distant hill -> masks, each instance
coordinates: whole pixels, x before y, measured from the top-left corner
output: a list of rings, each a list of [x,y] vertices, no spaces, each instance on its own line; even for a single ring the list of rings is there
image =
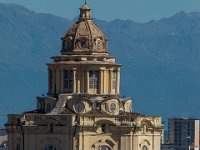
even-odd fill
[[[199,109],[200,103],[198,99],[200,95],[200,12],[189,13],[180,12],[173,16],[155,21],[155,20],[145,23],[138,23],[128,20],[122,20],[106,21],[94,19],[97,25],[102,28],[109,39],[109,52],[116,57],[118,63],[123,64],[121,72],[121,96],[133,97],[134,101],[133,109],[144,114],[151,115],[158,115],[165,118],[174,116],[195,117],[200,117]],[[35,108],[35,97],[47,92],[47,71],[46,63],[50,61],[50,56],[59,55],[61,47],[61,42],[60,38],[64,35],[73,22],[67,19],[47,14],[42,14],[36,13],[18,5],[10,4],[0,4],[0,91],[1,97],[0,114],[0,125],[6,122],[6,114],[23,112]]]

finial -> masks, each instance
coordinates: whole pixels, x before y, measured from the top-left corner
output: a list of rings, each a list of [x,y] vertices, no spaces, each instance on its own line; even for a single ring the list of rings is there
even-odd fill
[[[88,6],[87,5],[87,0],[84,0],[85,4],[82,6],[81,6],[80,10],[79,21],[82,20],[91,20],[92,19],[91,16],[90,12],[91,8]]]

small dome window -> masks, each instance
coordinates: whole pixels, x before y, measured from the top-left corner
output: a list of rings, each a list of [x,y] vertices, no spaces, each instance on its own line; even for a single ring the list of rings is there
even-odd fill
[[[81,41],[80,44],[81,49],[82,48],[86,48],[87,46],[86,41]]]
[[[148,150],[147,146],[143,145],[145,146],[142,146],[142,150]]]
[[[98,38],[96,41],[97,48],[100,49],[102,47],[102,43],[101,39]]]

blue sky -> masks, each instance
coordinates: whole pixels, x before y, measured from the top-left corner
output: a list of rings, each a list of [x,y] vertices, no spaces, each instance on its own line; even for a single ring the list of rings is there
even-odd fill
[[[92,16],[99,19],[109,20],[113,20],[119,18],[124,20],[129,19],[138,22],[146,22],[153,19],[158,19],[171,16],[178,12],[182,10],[187,12],[191,12],[200,11],[200,0],[88,0],[88,4],[93,8]],[[15,3],[20,4],[34,11],[39,12],[49,13],[71,19],[79,14],[78,8],[82,5],[84,0],[0,0],[0,2],[7,3]]]

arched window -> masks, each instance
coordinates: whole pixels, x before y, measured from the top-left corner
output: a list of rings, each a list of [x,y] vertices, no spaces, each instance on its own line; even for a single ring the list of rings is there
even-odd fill
[[[115,89],[116,89],[117,77],[117,72],[115,71],[113,71],[112,78],[112,88]]]
[[[65,92],[70,93],[73,91],[73,71],[71,70],[64,70],[64,88]]]
[[[86,48],[87,46],[86,41],[81,41],[80,44],[81,49],[82,48]]]
[[[106,124],[102,124],[102,133],[104,133],[105,135],[106,131]]]
[[[142,146],[142,150],[148,150],[147,146],[143,145],[145,146]]]
[[[45,149],[46,150],[57,150],[55,146],[53,145],[47,145]]]
[[[89,71],[89,89],[93,91],[93,93],[98,93],[99,87],[99,71]]]
[[[98,150],[111,150],[111,148],[105,145],[100,145],[102,146],[99,146]]]
[[[97,49],[100,49],[102,46],[101,38],[100,40],[99,37],[96,41]]]

